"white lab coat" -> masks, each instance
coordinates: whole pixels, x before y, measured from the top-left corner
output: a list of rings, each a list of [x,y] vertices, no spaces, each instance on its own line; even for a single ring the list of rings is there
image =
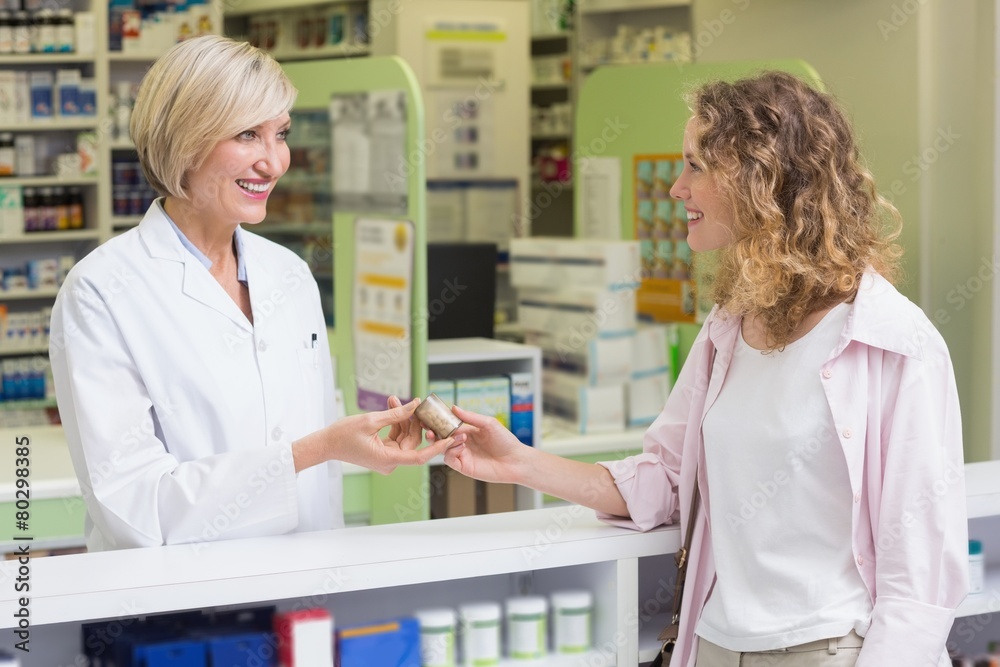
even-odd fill
[[[306,264],[285,248],[241,229],[254,322],[253,326],[210,273],[183,245],[159,206],[153,204],[138,227],[104,243],[74,267],[58,295],[52,313],[50,354],[59,408],[73,463],[87,506],[86,537],[89,550],[174,544],[335,528],[343,525],[340,463],[331,462],[295,474],[290,443],[336,419],[332,366],[318,290]]]

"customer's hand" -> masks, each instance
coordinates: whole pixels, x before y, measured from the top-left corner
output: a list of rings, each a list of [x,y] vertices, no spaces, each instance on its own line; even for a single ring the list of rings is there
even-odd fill
[[[457,471],[472,478],[489,482],[518,483],[526,460],[536,450],[523,444],[495,418],[464,410],[456,406],[452,410],[464,423],[451,438],[456,441],[445,450],[445,463]],[[433,433],[429,432],[428,438],[435,446],[448,440],[438,441]],[[464,443],[457,439],[464,436]]]
[[[328,426],[328,441],[333,451],[332,458],[361,466],[382,474],[388,474],[401,465],[422,465],[443,452],[449,447],[464,441],[464,436],[436,441],[426,448],[418,449],[421,442],[421,430],[413,415],[420,399],[416,399],[403,406],[396,397],[389,397],[389,410],[372,412],[343,418]],[[390,430],[385,438],[380,437],[379,431],[388,426]]]

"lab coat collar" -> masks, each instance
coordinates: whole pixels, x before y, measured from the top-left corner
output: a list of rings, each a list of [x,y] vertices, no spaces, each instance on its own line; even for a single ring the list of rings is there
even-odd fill
[[[233,300],[197,258],[184,247],[162,209],[158,199],[147,211],[137,230],[143,242],[153,258],[179,262],[184,265],[184,272],[182,289],[185,294],[224,315],[245,331],[252,332],[254,328]]]

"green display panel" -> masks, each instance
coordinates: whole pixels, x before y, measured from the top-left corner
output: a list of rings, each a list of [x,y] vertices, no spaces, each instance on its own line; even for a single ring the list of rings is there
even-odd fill
[[[406,168],[400,172],[407,180],[407,212],[402,216],[335,210],[332,221],[334,245],[333,260],[335,328],[331,336],[332,351],[337,361],[337,383],[344,393],[348,415],[359,413],[355,379],[352,315],[352,294],[354,275],[355,220],[359,217],[397,218],[411,221],[413,225],[414,249],[411,303],[411,345],[412,390],[413,396],[424,396],[427,390],[426,331],[422,314],[426,312],[426,181],[422,149],[424,133],[424,107],[418,83],[412,71],[404,61],[396,57],[372,57],[283,64],[283,68],[299,91],[295,109],[327,109],[334,95],[378,91],[404,91],[407,109],[405,154],[408,158]],[[424,467],[407,467],[386,476],[370,475],[371,520],[372,524],[429,519],[428,499],[422,490],[427,488],[428,470]],[[356,497],[351,497],[351,505],[356,506]]]

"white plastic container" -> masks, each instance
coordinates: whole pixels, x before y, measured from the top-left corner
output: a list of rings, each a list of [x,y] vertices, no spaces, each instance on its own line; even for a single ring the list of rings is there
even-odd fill
[[[546,598],[538,596],[510,597],[506,603],[506,614],[508,645],[508,656],[512,662],[536,661],[547,655],[547,616],[548,606]]]
[[[416,611],[414,615],[420,624],[421,667],[455,667],[456,612],[448,608],[437,608]]]
[[[981,541],[977,540],[969,540],[969,594],[973,594],[982,593],[984,589],[985,565],[984,560],[983,547]]]
[[[592,644],[593,596],[588,590],[554,592],[551,597],[553,624],[553,638],[554,652],[558,654],[578,654],[588,651]]]
[[[489,602],[464,605],[460,607],[459,611],[463,649],[463,664],[467,667],[480,667],[499,664],[500,658],[500,635],[501,609],[498,603]]]

